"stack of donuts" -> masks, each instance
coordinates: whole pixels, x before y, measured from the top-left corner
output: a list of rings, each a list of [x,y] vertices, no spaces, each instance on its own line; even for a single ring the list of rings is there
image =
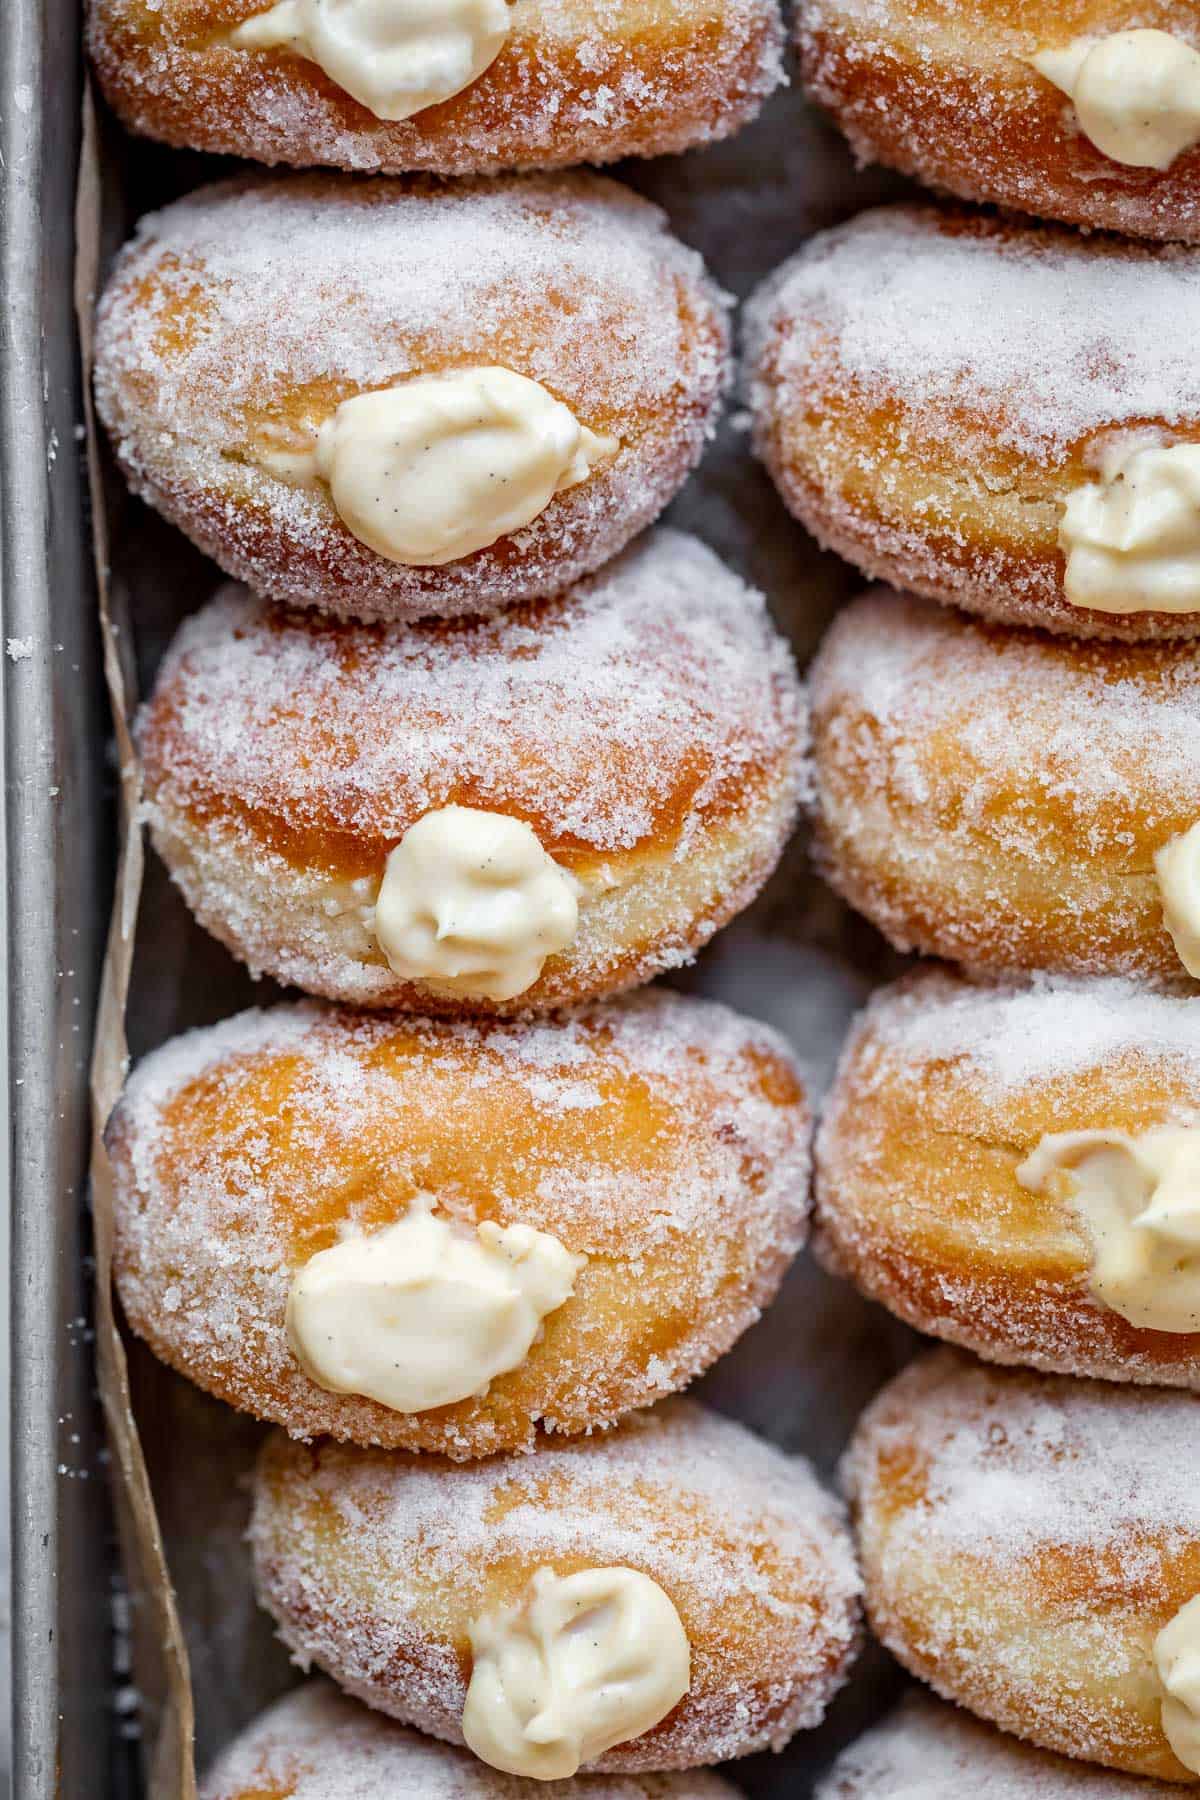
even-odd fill
[[[797,34],[804,79],[856,148],[957,197],[878,209],[813,239],[754,296],[743,321],[754,445],[796,518],[878,584],[840,613],[803,688],[764,601],[697,539],[655,523],[702,456],[731,380],[729,301],[653,205],[578,164],[681,151],[739,130],[781,79],[782,24],[766,0],[90,0],[89,49],[107,99],[134,132],[294,171],[235,174],[143,219],[99,300],[96,404],[129,487],[206,552],[228,579],[176,633],[137,724],[144,824],[196,919],[247,967],[301,994],[169,1041],[135,1067],[105,1134],[116,1194],[114,1273],[128,1324],[169,1367],[266,1425],[249,1529],[259,1595],[297,1663],[324,1672],[249,1726],[208,1774],[204,1800],[534,1800],[716,1800],[735,1791],[709,1769],[817,1726],[857,1654],[860,1609],[903,1665],[968,1714],[915,1698],[834,1764],[821,1799],[1148,1800],[1200,1786],[1200,371],[1200,21],[1184,0],[800,0]],[[936,959],[875,996],[852,1029],[813,1149],[814,1100],[781,1037],[721,1006],[647,983],[687,962],[760,892],[807,800],[819,871],[900,950]],[[869,1408],[843,1461],[843,1501],[799,1459],[679,1394],[758,1318],[809,1235],[811,1189],[819,1260],[946,1347],[921,1355]]]
[[[815,850],[823,875],[898,950],[933,958],[875,996],[852,1029],[818,1134],[816,1250],[826,1266],[947,1347],[920,1357],[867,1410],[844,1462],[872,1628],[910,1671],[983,1722],[918,1700],[842,1757],[822,1795],[1149,1797],[1200,1785],[1200,730],[1200,386],[1193,346],[1200,326],[1200,16],[1178,0],[1075,0],[1055,7],[998,0],[803,0],[797,38],[808,90],[843,126],[857,154],[914,175],[950,198],[875,209],[815,238],[768,280],[747,309],[747,380],[756,447],[791,512],[877,584],[838,616],[811,670]]]
[[[129,486],[210,555],[230,580],[177,631],[137,725],[144,823],[195,917],[245,965],[304,994],[168,1042],[137,1066],[106,1129],[115,1189],[115,1276],[127,1322],[167,1365],[272,1428],[256,1469],[250,1534],[259,1594],[296,1661],[334,1678],[299,1689],[231,1746],[206,1781],[207,1800],[530,1797],[546,1782],[583,1800],[716,1800],[733,1790],[705,1769],[818,1724],[858,1649],[860,1581],[844,1508],[806,1464],[677,1394],[754,1323],[807,1236],[813,1111],[793,1055],[773,1032],[720,1006],[664,990],[626,994],[686,960],[760,891],[790,834],[806,780],[807,708],[791,656],[763,601],[695,538],[653,526],[710,437],[730,377],[729,303],[655,207],[608,179],[556,166],[677,150],[733,132],[779,81],[782,29],[774,0],[445,0],[92,0],[90,50],[106,94],[129,126],[173,143],[311,170],[236,175],[146,217],[113,268],[96,315],[96,403]]]

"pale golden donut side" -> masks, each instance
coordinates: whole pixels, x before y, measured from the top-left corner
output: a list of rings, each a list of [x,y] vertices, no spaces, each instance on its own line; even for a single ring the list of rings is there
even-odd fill
[[[421,1800],[534,1800],[550,1791],[557,1800],[737,1800],[736,1791],[714,1774],[702,1770],[653,1776],[585,1776],[557,1782],[553,1788],[488,1767],[464,1750],[422,1736],[361,1706],[324,1681],[312,1681],[286,1695],[252,1722],[221,1755],[200,1786],[200,1800],[289,1800],[302,1788],[320,1793],[320,1800],[397,1800],[397,1795],[419,1795]]]
[[[729,379],[726,304],[696,256],[670,235],[661,211],[605,177],[576,171],[441,184],[419,178],[346,181],[335,175],[248,177],[202,189],[147,219],[119,258],[99,303],[96,332],[97,406],[130,486],[232,575],[273,598],[370,621],[477,614],[556,593],[607,562],[657,517],[699,459]],[[450,564],[417,566],[392,562],[360,542],[343,522],[324,486],[296,487],[262,463],[264,454],[309,443],[312,431],[349,398],[455,368],[495,364],[537,381],[591,430],[618,443],[618,452],[581,483],[558,492],[528,526]]]
[[[1090,645],[982,625],[942,607],[879,590],[845,608],[826,639],[811,674],[818,867],[840,894],[878,926],[897,948],[922,951],[992,975],[1034,970],[1179,979],[1184,971],[1166,928],[1153,861],[1156,850],[1200,820],[1200,766],[1192,751],[1200,725],[1200,667],[1187,647]]]
[[[1110,261],[1146,264],[1147,279],[1170,279],[1151,250],[1108,239],[1086,240],[1064,230],[948,210],[897,208],[870,214],[815,243],[771,277],[749,306],[747,377],[753,401],[755,446],[789,510],[819,540],[876,580],[966,609],[995,622],[1039,627],[1071,636],[1129,642],[1196,639],[1200,614],[1153,611],[1108,612],[1072,604],[1064,589],[1066,557],[1058,542],[1066,496],[1096,480],[1095,447],[1115,430],[1158,430],[1171,444],[1200,441],[1200,413],[1168,419],[1145,415],[1111,424],[1098,410],[1087,429],[1039,455],[1004,440],[996,415],[1008,413],[1019,423],[1024,402],[1019,373],[1009,388],[971,395],[966,383],[953,402],[924,386],[915,394],[879,370],[864,371],[846,351],[835,325],[788,297],[788,273],[830,257],[829,298],[854,274],[838,270],[836,241],[849,245],[889,217],[915,225],[911,251],[914,264],[944,241],[976,239],[1019,259],[1031,248],[1058,250],[1077,274]],[[1137,344],[1112,346],[1113,361],[1138,359]],[[1075,369],[1062,369],[1064,398],[1079,381]],[[1013,333],[1036,328],[1029,318],[1013,318]],[[930,301],[942,304],[935,271],[931,270]]]
[[[629,156],[658,156],[727,137],[754,118],[781,76],[782,25],[775,0],[738,0],[730,6],[707,0],[622,0],[601,10],[577,0],[515,0],[509,37],[495,62],[466,90],[404,122],[380,121],[310,62],[279,51],[248,51],[228,45],[225,34],[263,9],[263,0],[172,0],[152,8],[143,0],[91,0],[88,28],[89,51],[107,98],[129,128],[173,145],[301,166],[325,164],[362,172],[464,174],[611,162]]]
[[[1161,1729],[1161,1692],[1150,1652],[1158,1631],[1200,1590],[1200,1535],[1194,1475],[1200,1419],[1191,1396],[986,1368],[948,1350],[920,1359],[885,1389],[864,1415],[842,1469],[856,1524],[870,1622],[888,1649],[939,1693],[1023,1739],[1087,1762],[1195,1788],[1200,1778],[1177,1761]],[[1141,1455],[1152,1465],[1151,1444],[1160,1452],[1150,1500],[1136,1494]],[[1177,1505],[1159,1498],[1160,1487],[1177,1491]],[[1120,1459],[1114,1475],[1101,1446]]]
[[[1136,237],[1200,241],[1200,149],[1184,153],[1166,172],[1126,167],[1105,156],[1077,129],[1067,99],[1026,62],[1040,50],[1137,26],[1164,30],[1200,48],[1195,10],[1188,0],[1147,0],[1133,9],[1123,0],[1069,0],[1037,6],[1022,0],[901,0],[882,9],[865,0],[802,0],[797,26],[803,76],[811,95],[832,112],[862,162],[879,161],[964,198],[998,204],[1070,224],[1117,230]]]
[[[852,1030],[821,1124],[817,1155],[817,1248],[822,1261],[912,1325],[992,1360],[1067,1374],[1200,1388],[1200,1335],[1138,1329],[1088,1291],[1091,1246],[1074,1209],[1064,1201],[1026,1191],[1015,1172],[1045,1134],[1094,1129],[1140,1131],[1200,1116],[1200,1018],[1186,1049],[1188,999],[1114,995],[1106,1003],[1129,1014],[1125,1041],[1117,1051],[1086,1054],[1090,1003],[1106,1001],[1090,984],[1083,996],[1067,983],[1047,995],[1045,1026],[1068,1033],[1075,1018],[1081,1039],[1075,1065],[996,1084],[965,1050],[955,1054],[953,1032],[937,1030],[956,1005],[975,1001],[979,1020],[990,1013],[996,1035],[1016,1026],[1026,990],[976,988],[956,977],[932,971],[905,980],[877,996]],[[1138,1033],[1144,1023],[1180,1040],[1170,1052]]]
[[[458,1460],[531,1447],[540,1429],[571,1435],[596,1429],[686,1383],[727,1349],[767,1305],[807,1231],[811,1113],[794,1063],[776,1035],[713,1005],[660,991],[550,1023],[490,1028],[371,1018],[304,1005],[245,1015],[170,1043],[137,1069],[107,1129],[115,1176],[115,1276],[127,1318],[160,1358],[226,1402],[308,1439],[324,1433],[362,1443],[438,1451]],[[522,1364],[492,1381],[486,1394],[413,1415],[318,1387],[294,1359],[284,1328],[288,1289],[297,1269],[352,1228],[370,1233],[401,1219],[421,1192],[462,1222],[533,1225],[586,1259],[570,1298],[549,1316]]]
[[[839,1507],[817,1484],[806,1466],[689,1402],[674,1401],[625,1422],[615,1433],[451,1469],[434,1459],[320,1443],[308,1448],[277,1434],[265,1446],[257,1474],[251,1536],[259,1593],[292,1650],[335,1676],[344,1690],[438,1737],[457,1743],[471,1660],[467,1626],[485,1608],[513,1603],[540,1566],[565,1575],[582,1568],[618,1564],[645,1572],[664,1589],[679,1614],[691,1646],[691,1690],[657,1727],[598,1759],[601,1772],[679,1769],[741,1756],[817,1724],[855,1651],[858,1577]]]

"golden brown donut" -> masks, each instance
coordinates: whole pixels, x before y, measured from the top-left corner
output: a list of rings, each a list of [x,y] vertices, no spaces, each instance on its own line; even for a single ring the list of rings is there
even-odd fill
[[[1178,1761],[1163,1734],[1164,1689],[1153,1658],[1157,1636],[1200,1591],[1200,1407],[1192,1395],[988,1368],[945,1349],[917,1361],[883,1390],[863,1417],[842,1470],[857,1527],[870,1622],[889,1650],[942,1695],[1041,1747],[1134,1774],[1195,1785],[1200,1778]]]
[[[1192,997],[1168,997],[1128,983],[1045,980],[1022,986],[974,984],[938,970],[918,974],[878,993],[852,1029],[825,1112],[818,1143],[818,1243],[822,1260],[910,1323],[995,1361],[1108,1379],[1200,1388],[1200,1258],[1180,1270],[1179,1291],[1194,1292],[1196,1329],[1186,1332],[1134,1324],[1142,1311],[1133,1281],[1108,1289],[1090,1213],[1064,1192],[1028,1186],[1027,1162],[1045,1137],[1080,1132],[1142,1133],[1200,1126],[1200,1011]],[[1168,1294],[1150,1239],[1131,1226],[1127,1253],[1145,1254],[1164,1319]]]
[[[143,220],[101,297],[96,330],[96,395],[119,460],[133,487],[235,576],[272,597],[366,619],[478,613],[559,590],[609,560],[661,511],[698,459],[716,415],[727,373],[725,306],[697,256],[669,235],[661,211],[599,175],[576,173],[441,185],[420,180],[347,182],[335,176],[248,178],[203,189]],[[531,523],[454,560],[430,566],[392,560],[353,533],[334,504],[330,482],[294,471],[351,403],[434,376],[496,366],[535,384],[607,447],[586,476],[554,493]]]
[[[249,1013],[170,1042],[137,1066],[106,1134],[115,1170],[115,1278],[129,1322],[161,1358],[225,1401],[307,1438],[318,1435],[442,1452],[459,1459],[532,1446],[538,1431],[586,1432],[687,1383],[756,1320],[804,1239],[808,1200],[810,1110],[792,1060],[775,1033],[712,1004],[658,990],[558,1020],[490,1027],[362,1015],[305,1004]],[[289,1288],[300,1268],[351,1232],[379,1234],[431,1195],[440,1214],[471,1228],[488,1219],[550,1233],[585,1265],[518,1367],[493,1379],[485,1394],[411,1413],[318,1385],[296,1359],[284,1324]]]
[[[1179,1800],[1190,1791],[1180,1784],[1142,1781],[1037,1750],[972,1719],[968,1714],[923,1696],[912,1695],[886,1720],[844,1751],[816,1792],[816,1800],[963,1800],[968,1793],[982,1800],[1173,1800]]]
[[[446,1013],[542,1010],[626,988],[686,959],[754,896],[774,865],[793,820],[803,774],[804,708],[791,657],[757,597],[695,540],[664,530],[567,595],[489,620],[398,627],[342,625],[272,608],[230,588],[180,630],[139,724],[148,815],[156,844],[200,921],[250,965],[332,999]],[[522,820],[579,887],[577,931],[530,986],[506,999],[393,972],[372,921],[394,850],[417,822],[452,805]]]
[[[1190,647],[1092,645],[983,625],[927,602],[878,590],[855,601],[834,621],[811,674],[819,867],[834,887],[901,949],[916,949],[991,973],[1037,970],[1182,978],[1185,967],[1165,924],[1156,853],[1182,841],[1200,819],[1200,661]]]
[[[832,111],[861,161],[880,161],[968,199],[992,201],[1044,217],[1156,239],[1200,240],[1200,151],[1189,149],[1164,170],[1126,165],[1105,154],[1081,131],[1071,101],[1028,59],[1086,36],[1101,37],[1139,27],[1170,33],[1185,45],[1200,48],[1196,11],[1186,0],[1005,0],[801,0],[798,34],[804,79],[812,97]]]
[[[1200,443],[1200,381],[1192,348],[1200,322],[1200,253],[1182,249],[1163,250],[954,210],[894,206],[869,212],[815,239],[770,278],[747,309],[748,372],[757,447],[790,510],[822,541],[874,577],[1004,622],[1119,640],[1195,637],[1200,631],[1200,473],[1189,466]],[[1132,522],[1112,516],[1136,475],[1143,496],[1148,488],[1147,460],[1157,452],[1156,481],[1184,485],[1169,543],[1160,512],[1145,498]]]
[[[251,1538],[260,1595],[294,1655],[333,1674],[347,1692],[440,1738],[462,1743],[461,1716],[473,1662],[467,1628],[482,1612],[519,1601],[539,1568],[561,1575],[615,1565],[645,1573],[663,1589],[682,1621],[691,1649],[691,1684],[686,1696],[658,1726],[600,1758],[605,1773],[682,1768],[742,1756],[818,1723],[856,1651],[858,1574],[839,1506],[817,1484],[807,1466],[690,1402],[674,1401],[627,1421],[613,1434],[452,1469],[437,1459],[323,1443],[306,1448],[277,1433],[266,1445],[258,1470]]]
[[[544,1783],[505,1774],[476,1760],[466,1751],[423,1736],[367,1710],[325,1682],[313,1681],[291,1692],[263,1713],[224,1751],[200,1787],[200,1800],[538,1800],[552,1794],[555,1800],[737,1800],[736,1790],[707,1770],[655,1775],[583,1776],[547,1788]]]
[[[228,31],[265,10],[265,0],[91,0],[88,31],[90,55],[108,99],[129,128],[175,145],[248,157],[259,161],[396,173],[414,169],[448,174],[609,162],[628,155],[655,156],[727,137],[753,118],[781,77],[781,25],[775,0],[669,0],[621,0],[600,9],[570,0],[516,0],[507,39],[494,62],[465,90],[402,121],[382,120],[338,85],[316,63],[281,49],[242,48],[228,43]]]

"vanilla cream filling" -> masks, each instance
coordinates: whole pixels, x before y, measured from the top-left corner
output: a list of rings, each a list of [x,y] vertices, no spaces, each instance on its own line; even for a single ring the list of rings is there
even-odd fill
[[[1118,1130],[1089,1130],[1045,1136],[1016,1173],[1023,1188],[1067,1202],[1076,1213],[1093,1252],[1089,1283],[1093,1295],[1137,1327],[1168,1332],[1200,1332],[1200,1127],[1162,1127],[1134,1135]]]
[[[497,1769],[539,1780],[566,1779],[609,1749],[649,1731],[686,1695],[690,1684],[690,1644],[674,1603],[654,1580],[630,1567],[591,1568],[562,1577],[549,1568],[539,1569],[516,1604],[497,1608],[475,1619],[469,1628],[474,1664],[462,1720],[464,1739],[476,1756]]]
[[[1154,1663],[1164,1691],[1161,1713],[1163,1731],[1178,1761],[1194,1773],[1200,1774],[1200,1599],[1200,1595],[1183,1606],[1168,1625],[1158,1633],[1153,1648]]]
[[[506,0],[282,0],[231,31],[229,41],[238,48],[290,50],[321,68],[331,80],[381,120],[402,121],[462,91],[480,77],[500,53],[510,30],[510,10]]]
[[[1042,51],[1031,59],[1032,65],[1072,100],[1082,133],[1107,157],[1124,165],[1166,171],[1178,156],[1200,143],[1200,51],[1169,33],[1152,29],[1134,29],[1100,37],[1084,36],[1059,49]]]
[[[590,431],[540,383],[502,367],[472,367],[416,378],[346,399],[320,427],[310,450],[261,452],[259,464],[280,478],[301,485],[324,484],[341,519],[355,537],[388,560],[411,566],[439,566],[465,557],[534,522],[557,493],[581,484],[617,454],[619,443]]]
[[[389,857],[375,907],[374,934],[392,970],[403,979],[429,983],[469,997],[503,1001],[523,993],[537,981],[547,957],[569,946],[577,931],[580,885],[549,856],[528,824],[503,814],[453,805],[426,814],[409,829]]]
[[[312,1257],[294,1275],[287,1302],[286,1330],[293,1353],[309,1377],[327,1391],[364,1396],[401,1413],[418,1413],[484,1394],[492,1380],[524,1363],[546,1317],[569,1298],[586,1259],[568,1252],[556,1237],[523,1224],[501,1227],[489,1221],[473,1228],[434,1214],[432,1196],[418,1195],[398,1222],[368,1234],[349,1237]]]
[[[1200,821],[1189,830],[1172,839],[1155,854],[1155,868],[1162,901],[1164,920],[1183,966],[1190,975],[1200,979]]]
[[[1067,498],[1058,540],[1067,558],[1064,591],[1073,605],[1114,613],[1153,611],[1176,614],[1200,611],[1200,445],[1127,442],[1114,444],[1103,456],[1099,481],[1078,488]]]

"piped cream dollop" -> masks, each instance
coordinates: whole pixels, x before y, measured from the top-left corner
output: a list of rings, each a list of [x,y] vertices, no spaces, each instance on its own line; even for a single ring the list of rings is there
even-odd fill
[[[1200,1599],[1200,1595],[1184,1605],[1167,1626],[1158,1633],[1153,1648],[1154,1663],[1164,1691],[1161,1713],[1163,1731],[1178,1761],[1194,1773],[1200,1774]]]
[[[590,431],[539,382],[500,366],[466,368],[415,378],[346,399],[319,428],[309,451],[263,451],[257,461],[278,477],[301,486],[324,484],[342,521],[357,539],[386,559],[409,566],[440,566],[466,557],[533,523],[557,493],[581,484],[617,454],[619,443]]]
[[[1200,978],[1200,821],[1190,829],[1174,838],[1155,853],[1155,868],[1162,901],[1164,920],[1184,969],[1193,977]]]
[[[677,1610],[665,1591],[647,1575],[626,1566],[586,1569],[563,1577],[546,1567],[538,1570],[517,1603],[481,1615],[469,1627],[474,1663],[462,1721],[465,1742],[478,1757],[495,1768],[539,1780],[565,1779],[612,1747],[649,1731],[685,1696],[690,1684],[690,1645]]]
[[[1183,1334],[1200,1331],[1200,1127],[1160,1127],[1135,1135],[1118,1130],[1092,1130],[1046,1135],[1017,1171],[1017,1179],[1026,1190],[1064,1200],[1074,1208],[1093,1251],[1089,1285],[1096,1297],[1137,1327]]]
[[[1100,480],[1078,488],[1067,499],[1058,538],[1067,560],[1064,588],[1073,605],[1111,613],[1154,611],[1176,614],[1200,611],[1200,444],[1166,445],[1136,441],[1114,444],[1101,459]]]
[[[333,82],[382,121],[401,121],[462,91],[478,79],[500,53],[510,30],[511,16],[507,0],[284,0],[249,19],[230,33],[229,42],[242,49],[287,49],[317,65]]]
[[[391,969],[403,979],[431,983],[466,996],[502,1001],[516,997],[537,982],[546,958],[568,946],[577,932],[579,883],[547,854],[529,824],[503,814],[453,805],[426,814],[407,831],[389,857],[375,907],[374,933]]]
[[[523,1364],[546,1318],[570,1297],[585,1258],[570,1253],[555,1236],[520,1223],[502,1227],[489,1220],[474,1228],[435,1214],[432,1196],[420,1195],[396,1224],[344,1240],[316,1254],[294,1274],[287,1302],[286,1327],[292,1351],[309,1377],[327,1391],[365,1396],[401,1413],[418,1413],[485,1393],[492,1379]]]
[[[1081,131],[1105,155],[1122,165],[1166,171],[1178,156],[1200,143],[1200,52],[1181,39],[1157,29],[1133,29],[1102,36],[1084,36],[1061,48],[1043,51],[1030,59],[1034,67],[1072,100]]]

